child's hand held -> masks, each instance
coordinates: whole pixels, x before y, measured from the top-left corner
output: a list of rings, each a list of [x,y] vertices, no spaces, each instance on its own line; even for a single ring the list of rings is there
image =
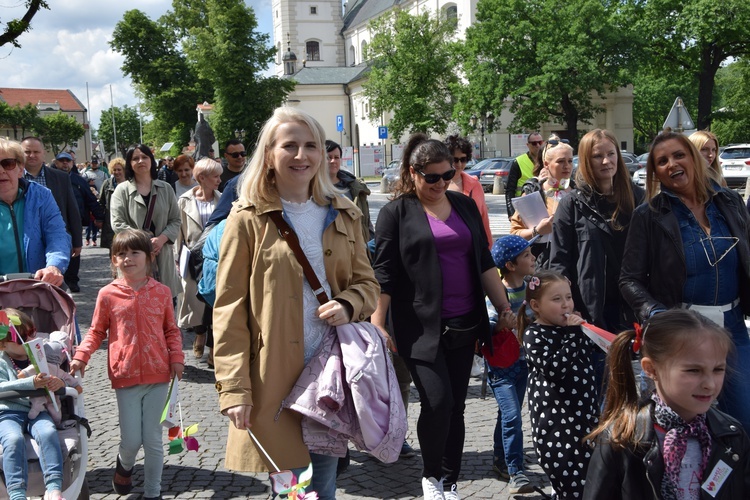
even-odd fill
[[[567,326],[577,326],[581,325],[584,321],[584,319],[576,312],[572,313],[568,313],[566,316],[567,320]]]
[[[183,373],[184,369],[184,365],[181,363],[173,362],[175,363],[171,363],[171,378],[174,378],[176,375],[179,381],[180,379],[181,381]]]
[[[85,371],[86,365],[87,364],[79,360],[74,360],[71,362],[70,369],[70,374],[74,376],[76,371],[80,371],[81,375],[82,376],[83,376]]]

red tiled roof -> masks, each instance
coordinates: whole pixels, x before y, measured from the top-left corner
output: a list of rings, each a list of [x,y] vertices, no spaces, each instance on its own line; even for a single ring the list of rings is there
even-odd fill
[[[19,105],[24,106],[30,103],[35,105],[40,101],[47,104],[57,102],[60,106],[61,111],[86,111],[86,109],[71,91],[66,89],[31,89],[9,88],[0,88],[0,99],[4,101],[11,106]]]

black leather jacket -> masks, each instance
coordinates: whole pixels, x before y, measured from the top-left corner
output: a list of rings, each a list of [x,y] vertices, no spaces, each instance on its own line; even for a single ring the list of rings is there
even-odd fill
[[[678,220],[671,208],[672,199],[667,193],[659,193],[650,204],[643,204],[636,209],[631,220],[619,283],[622,296],[642,321],[650,317],[652,310],[677,307],[681,306],[683,289],[687,276],[683,244]],[[739,298],[744,315],[750,315],[750,219],[744,203],[739,194],[726,188],[719,188],[711,199],[724,218],[732,235],[739,239],[737,247],[739,259]]]
[[[583,500],[590,500],[653,500],[661,499],[661,486],[664,470],[663,458],[651,415],[653,403],[649,402],[640,409],[637,422],[637,433],[643,433],[646,437],[636,449],[616,450],[607,443],[605,433],[594,449],[588,469]],[[738,422],[730,416],[712,408],[707,413],[707,423],[711,437],[711,453],[703,478],[704,483],[720,460],[732,470],[714,497],[702,489],[700,493],[700,499],[738,500],[750,499],[750,440]]]

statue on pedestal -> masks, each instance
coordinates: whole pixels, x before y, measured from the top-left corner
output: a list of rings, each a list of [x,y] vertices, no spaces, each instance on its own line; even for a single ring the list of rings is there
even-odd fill
[[[216,139],[211,127],[205,119],[202,113],[200,113],[196,127],[192,138],[195,144],[195,149],[193,157],[196,161],[209,156],[209,151]]]

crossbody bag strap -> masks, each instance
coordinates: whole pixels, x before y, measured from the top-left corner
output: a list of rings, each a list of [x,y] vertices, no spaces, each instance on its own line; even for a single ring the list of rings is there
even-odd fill
[[[312,288],[315,295],[321,305],[327,303],[329,299],[325,291],[300,245],[297,235],[284,219],[280,210],[267,213],[277,227],[280,236],[285,240],[292,250],[301,266],[305,277]]]
[[[150,232],[150,228],[155,208],[157,193],[155,189],[149,199],[149,204],[146,216],[144,221],[143,228],[146,231]]]

